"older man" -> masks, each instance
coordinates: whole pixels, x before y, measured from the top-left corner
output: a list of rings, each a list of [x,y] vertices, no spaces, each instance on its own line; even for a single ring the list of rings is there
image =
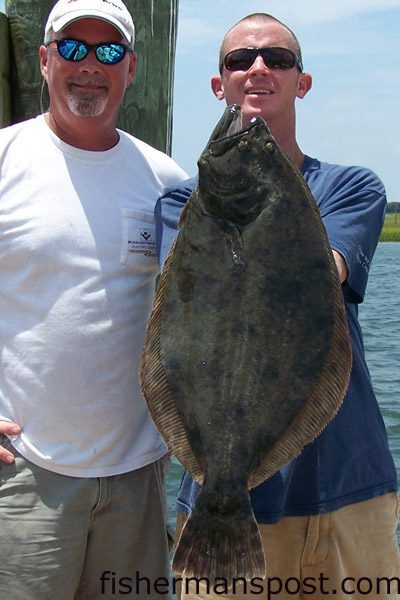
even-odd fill
[[[40,67],[50,93],[49,113],[0,131],[0,255],[0,338],[2,354],[0,368],[0,549],[0,596],[19,600],[120,598],[130,592],[138,598],[159,597],[154,582],[169,575],[163,480],[165,448],[149,416],[138,386],[137,372],[157,269],[153,208],[162,188],[187,176],[168,156],[116,128],[117,114],[126,89],[133,80],[136,62],[133,19],[121,0],[60,0],[53,8],[46,23],[44,43],[40,48]]]

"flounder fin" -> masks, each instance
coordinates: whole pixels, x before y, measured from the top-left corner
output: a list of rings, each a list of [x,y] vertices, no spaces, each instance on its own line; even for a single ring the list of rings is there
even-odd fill
[[[243,578],[250,581],[254,577],[265,578],[266,574],[265,558],[260,533],[251,506],[249,497],[247,510],[234,517],[223,512],[217,513],[216,509],[211,513],[206,508],[204,500],[205,493],[203,488],[198,497],[194,508],[181,533],[173,559],[172,568],[175,573],[184,577],[205,578],[210,583],[214,582],[219,578],[223,578],[229,586],[234,578]]]
[[[186,217],[188,210],[188,205],[189,199],[182,210],[179,220],[179,229],[181,228],[183,224],[186,219]],[[197,186],[192,192],[192,194],[197,190]],[[175,246],[175,243],[174,244]]]
[[[160,330],[164,304],[163,299],[166,278],[175,245],[174,243],[165,262],[164,269],[157,283],[157,289],[152,311],[148,321],[145,344],[140,365],[139,376],[142,393],[147,403],[152,418],[170,450],[190,473],[197,482],[201,484],[203,480],[203,472],[194,456],[172,394],[161,357]]]

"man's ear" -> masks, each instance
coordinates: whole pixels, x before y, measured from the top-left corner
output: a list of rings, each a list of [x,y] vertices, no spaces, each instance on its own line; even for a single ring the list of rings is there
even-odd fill
[[[39,54],[40,68],[42,76],[47,80],[48,71],[47,66],[47,54],[48,56],[47,48],[43,45],[41,45],[39,49]]]
[[[134,52],[132,52],[129,58],[129,62],[128,81],[128,86],[131,84],[134,78],[136,70],[137,58],[137,54]]]
[[[310,73],[301,73],[299,76],[298,80],[297,89],[297,97],[301,99],[304,98],[307,93],[308,93],[312,86],[312,77]]]
[[[211,77],[211,88],[214,94],[217,98],[218,100],[222,100],[225,98],[224,91],[222,83],[222,80],[220,75],[216,75]]]

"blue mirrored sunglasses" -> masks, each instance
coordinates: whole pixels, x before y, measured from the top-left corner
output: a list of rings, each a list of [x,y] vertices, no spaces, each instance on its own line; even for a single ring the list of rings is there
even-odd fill
[[[127,51],[131,52],[131,49],[121,43],[101,43],[94,46],[80,40],[66,38],[64,39],[55,39],[50,41],[47,45],[48,46],[55,43],[61,57],[69,61],[79,62],[85,58],[91,49],[93,49],[96,57],[99,62],[105,65],[111,65],[116,64],[122,61]]]

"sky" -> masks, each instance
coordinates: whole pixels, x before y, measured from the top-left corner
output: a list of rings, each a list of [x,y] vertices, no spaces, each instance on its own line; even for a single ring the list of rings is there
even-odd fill
[[[313,74],[313,88],[305,98],[297,101],[297,134],[299,145],[305,153],[324,161],[367,166],[374,170],[385,184],[389,201],[400,201],[400,0],[291,0],[179,0],[178,31],[175,66],[172,156],[191,176],[197,172],[196,162],[224,108],[224,103],[217,100],[210,91],[210,77],[217,72],[219,46],[226,31],[242,17],[253,12],[268,12],[284,22],[296,33],[302,48],[305,69]],[[4,5],[4,0],[0,0],[0,11]]]

